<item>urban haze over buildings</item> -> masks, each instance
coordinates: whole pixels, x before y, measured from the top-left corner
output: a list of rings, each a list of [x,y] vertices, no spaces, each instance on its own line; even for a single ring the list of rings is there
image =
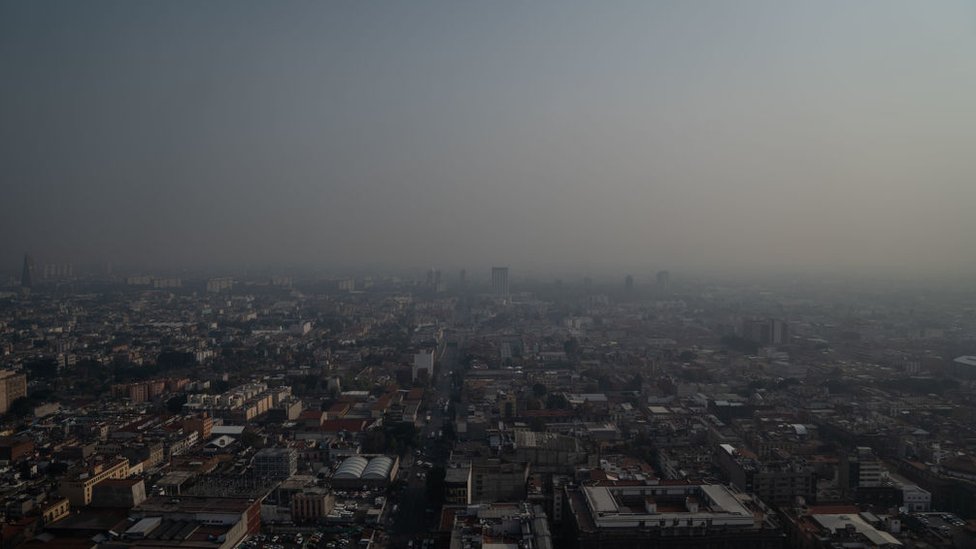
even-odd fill
[[[976,7],[970,2],[834,1],[803,3],[749,0],[741,2],[219,2],[3,2],[0,6],[0,150],[3,204],[0,259],[16,277],[25,251],[42,261],[169,267],[299,265],[463,268],[516,265],[520,272],[655,272],[660,269],[869,271],[891,273],[974,272],[976,181],[972,152],[976,137]]]
[[[566,2],[0,1],[0,548],[111,549],[647,549],[683,547],[737,549],[976,548],[976,178],[976,4],[969,2],[720,0]]]

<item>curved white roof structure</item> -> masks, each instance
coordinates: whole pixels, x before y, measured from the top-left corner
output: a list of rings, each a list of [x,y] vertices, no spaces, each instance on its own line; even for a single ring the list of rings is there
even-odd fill
[[[359,456],[352,456],[343,461],[332,477],[336,479],[357,479],[361,477],[369,462],[366,458]]]
[[[377,480],[382,480],[388,478],[393,466],[393,461],[390,457],[384,456],[372,458],[360,477],[364,479]]]

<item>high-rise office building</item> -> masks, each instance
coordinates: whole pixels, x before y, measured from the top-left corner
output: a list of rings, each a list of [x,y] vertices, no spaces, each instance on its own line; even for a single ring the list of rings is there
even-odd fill
[[[632,275],[627,275],[625,278],[625,289],[628,291],[632,291],[634,288],[634,279]]]
[[[421,351],[414,355],[414,362],[412,370],[412,380],[416,381],[419,379],[431,380],[433,376],[434,360],[434,351]]]
[[[670,277],[670,273],[666,270],[661,270],[656,275],[656,280],[657,286],[659,290],[669,290],[671,282]]]
[[[748,339],[762,345],[781,345],[788,344],[790,340],[789,326],[786,322],[775,319],[744,319],[741,324],[741,334],[743,338]]]
[[[842,493],[849,494],[860,488],[876,488],[882,485],[885,470],[883,465],[870,447],[857,447],[852,454],[842,453],[838,469],[838,482]]]
[[[69,278],[73,276],[73,266],[69,263],[65,263],[63,264],[45,264],[43,267],[43,276],[44,280]]]
[[[33,282],[33,276],[35,268],[34,260],[29,254],[25,254],[23,262],[21,281],[21,287],[27,289],[32,288]]]
[[[508,267],[493,267],[491,271],[491,282],[493,293],[497,295],[509,295]]]
[[[431,288],[436,288],[441,282],[441,270],[434,268],[428,270],[426,276],[426,280],[425,285]]]

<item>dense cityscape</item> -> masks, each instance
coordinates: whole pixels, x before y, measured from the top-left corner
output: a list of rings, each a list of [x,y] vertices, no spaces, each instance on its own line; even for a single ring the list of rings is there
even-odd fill
[[[976,545],[976,398],[976,339],[976,300],[971,294],[886,282],[771,277],[759,283],[700,278],[662,271],[610,280],[531,280],[504,266],[485,269],[483,276],[432,269],[417,276],[335,277],[261,274],[225,276],[77,273],[71,265],[40,265],[27,255],[19,278],[12,275],[0,301],[2,512],[2,547],[424,548],[671,547],[967,547]]]
[[[0,0],[0,549],[976,549],[976,107],[976,0],[409,0]]]

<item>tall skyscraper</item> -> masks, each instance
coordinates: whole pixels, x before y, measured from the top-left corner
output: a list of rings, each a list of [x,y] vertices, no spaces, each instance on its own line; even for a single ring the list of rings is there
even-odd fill
[[[493,267],[491,271],[491,282],[493,293],[497,295],[509,295],[508,267]]]
[[[43,265],[43,279],[47,280],[52,279],[61,279],[73,277],[73,266],[69,263],[65,263],[63,264],[47,264]]]
[[[662,270],[657,273],[656,277],[656,281],[658,289],[666,291],[670,289],[671,280],[670,279],[670,273],[666,270]]]
[[[24,289],[28,289],[32,288],[33,282],[33,276],[35,267],[33,258],[29,254],[25,254],[23,262],[21,281],[21,287]]]
[[[759,320],[751,319],[744,319],[742,322],[741,333],[743,338],[748,339],[762,345],[780,345],[789,344],[790,340],[789,326],[788,323],[775,319],[763,319]]]
[[[632,275],[627,275],[625,278],[625,289],[628,291],[632,291],[634,288],[634,279]]]

